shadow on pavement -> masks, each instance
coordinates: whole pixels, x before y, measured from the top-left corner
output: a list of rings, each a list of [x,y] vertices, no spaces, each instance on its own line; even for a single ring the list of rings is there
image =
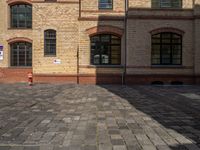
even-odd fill
[[[194,99],[186,97],[181,94],[191,93],[200,94],[200,87],[196,86],[153,86],[117,86],[103,85],[101,87],[126,100],[134,107],[146,116],[148,116],[157,122],[167,130],[171,138],[176,139],[166,144],[173,150],[199,150],[200,142],[200,99]],[[152,127],[155,130],[157,130],[156,128]],[[158,129],[157,134],[160,131]]]

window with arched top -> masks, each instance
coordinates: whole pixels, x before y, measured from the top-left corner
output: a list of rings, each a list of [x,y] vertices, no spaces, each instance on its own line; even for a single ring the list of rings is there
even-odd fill
[[[17,4],[15,5],[11,5],[10,7],[11,15],[10,19],[11,17],[11,28],[32,28],[32,6],[28,4]]]
[[[121,64],[121,38],[117,36],[110,34],[100,34],[91,37],[91,64],[96,65],[117,65]]]
[[[152,35],[152,65],[181,65],[182,63],[182,36],[178,34],[169,32],[162,32],[164,33],[160,33]]]
[[[182,6],[182,0],[152,0],[152,7],[155,8],[181,8]]]
[[[49,56],[47,55],[51,56],[51,55],[55,56],[56,54],[56,31],[51,29],[47,30],[45,30],[44,35],[44,55]]]
[[[32,44],[27,42],[23,42],[24,41],[20,42],[17,42],[10,44],[11,54],[11,66],[21,67],[32,66]]]

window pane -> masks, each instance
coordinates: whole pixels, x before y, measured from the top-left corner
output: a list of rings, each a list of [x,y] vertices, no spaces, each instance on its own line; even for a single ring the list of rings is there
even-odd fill
[[[160,38],[153,38],[152,41],[152,43],[160,43],[160,41],[161,43]]]
[[[121,39],[118,37],[112,35],[106,34],[101,34],[103,35],[99,35],[92,37],[91,38],[91,63],[95,65],[110,65],[108,64],[116,65],[121,63]]]
[[[181,0],[172,0],[172,7],[175,8],[180,8],[182,4],[181,5]]]
[[[160,36],[156,35],[152,35],[152,64],[171,65],[181,64],[182,54],[181,55],[182,44],[182,40],[181,36],[176,34],[170,33],[160,33]],[[161,43],[156,42],[159,41],[161,39]],[[160,38],[158,38],[159,36]]]
[[[161,0],[160,2],[160,6],[163,8],[170,8],[171,6],[171,0]]]
[[[152,8],[181,8],[182,6],[182,0],[152,0]]]
[[[120,64],[121,59],[120,52],[121,46],[111,46],[111,63],[114,64]]]
[[[160,64],[160,59],[152,58],[152,64],[155,65]]]
[[[157,8],[160,7],[160,0],[152,0],[152,6],[153,8]]]
[[[23,4],[21,4],[17,5],[11,6],[11,27],[16,28],[31,28],[32,26],[32,6]]]
[[[110,46],[108,45],[101,45],[101,56],[102,64],[109,64],[109,59],[110,61],[109,57],[110,53]]]
[[[100,42],[100,36],[94,36],[91,38],[91,42]]]
[[[44,34],[45,34],[45,50],[44,51],[45,55],[56,55],[56,31],[52,30],[46,30]]]
[[[120,46],[121,40],[119,37],[114,36],[110,37],[112,38],[111,41],[112,44],[119,44]]]
[[[110,42],[110,35],[102,35],[101,38],[101,42]]]
[[[172,62],[170,61],[171,55],[171,46],[169,45],[162,45],[162,50],[161,48],[162,53],[161,51],[162,55],[162,60],[161,60],[163,64],[169,64]]]
[[[93,48],[91,52],[92,56],[91,58],[93,63],[93,64],[98,65],[100,64],[100,56],[101,52],[100,49],[101,51],[101,46],[99,45],[97,45],[94,50]]]
[[[112,1],[112,0],[99,0],[99,9],[112,9],[112,4],[113,6]]]
[[[24,42],[16,42],[18,43],[11,44],[11,66],[32,66],[32,44]]]

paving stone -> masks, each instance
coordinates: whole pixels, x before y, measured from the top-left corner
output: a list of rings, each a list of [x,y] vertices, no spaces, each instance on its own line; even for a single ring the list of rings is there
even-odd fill
[[[101,150],[140,150],[144,149],[151,150],[166,150],[170,149],[177,150],[199,150],[200,142],[200,104],[199,100],[200,90],[200,86],[182,86],[178,87],[170,86],[162,86],[158,87],[154,86],[132,86],[110,85],[101,85],[97,86],[93,85],[45,84],[37,84],[30,88],[23,84],[10,84],[12,85],[0,84],[1,95],[0,100],[0,149],[7,150],[37,149],[40,150],[61,150],[65,149],[70,150],[96,149]]]
[[[10,150],[24,150],[24,146],[11,146]]]
[[[26,146],[25,145],[24,150],[40,150],[40,147],[38,146]]]
[[[121,146],[123,145],[116,145],[118,146],[114,145],[113,148],[113,150],[127,150],[127,149],[125,145]]]
[[[97,149],[96,145],[85,145],[83,148],[83,150],[97,150]]]
[[[99,150],[112,150],[112,144],[100,144],[99,146]]]
[[[10,146],[0,146],[0,150],[10,150]]]
[[[142,149],[145,150],[157,150],[155,146],[151,145],[142,145]]]
[[[40,146],[40,150],[53,150],[54,146],[49,144],[47,145],[42,145]]]

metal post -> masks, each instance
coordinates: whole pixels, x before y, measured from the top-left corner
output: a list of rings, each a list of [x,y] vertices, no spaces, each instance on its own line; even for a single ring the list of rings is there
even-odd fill
[[[124,41],[125,45],[125,49],[124,60],[125,61],[124,65],[124,69],[122,77],[122,84],[125,85],[126,84],[125,79],[126,79],[127,65],[127,23],[128,9],[129,5],[128,7],[129,3],[129,1],[127,0],[125,0],[125,10],[124,25],[124,37],[125,41],[124,39],[125,43]]]

